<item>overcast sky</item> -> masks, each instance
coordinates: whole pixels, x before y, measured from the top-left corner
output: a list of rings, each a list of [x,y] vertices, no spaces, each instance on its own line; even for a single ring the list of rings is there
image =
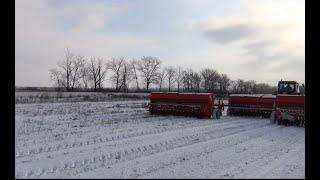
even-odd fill
[[[64,57],[64,48],[68,47],[72,52],[86,56],[99,56],[107,60],[111,57],[124,56],[128,59],[144,56],[157,56],[163,61],[163,65],[181,66],[199,71],[203,68],[213,68],[235,80],[239,78],[246,80],[254,80],[258,82],[265,82],[275,86],[278,80],[295,80],[301,83],[305,82],[305,5],[303,0],[277,0],[273,1],[269,0],[179,0],[103,0],[70,0],[66,1],[58,0],[15,0],[15,86],[52,86],[48,70],[56,67],[56,63]]]

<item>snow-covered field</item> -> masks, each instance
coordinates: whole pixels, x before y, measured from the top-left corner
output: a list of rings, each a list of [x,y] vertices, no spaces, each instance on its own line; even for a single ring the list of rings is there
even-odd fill
[[[143,100],[128,101],[90,102],[65,102],[49,103],[15,104],[16,178],[305,178],[305,129],[298,127],[287,127],[270,124],[269,119],[235,117],[223,116],[219,119],[200,119],[187,117],[161,116],[150,115],[144,105],[149,101]]]
[[[137,93],[105,92],[56,92],[34,91],[30,91],[32,92],[24,91],[16,91],[15,94],[15,102],[16,104],[27,103],[40,103],[63,102],[77,102],[88,101],[92,102],[103,101],[116,101],[131,100],[146,100],[150,97],[148,97],[149,93]]]

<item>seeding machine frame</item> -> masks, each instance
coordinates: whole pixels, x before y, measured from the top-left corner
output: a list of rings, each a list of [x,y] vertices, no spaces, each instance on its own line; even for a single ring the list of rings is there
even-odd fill
[[[227,115],[232,116],[253,116],[265,118],[270,118],[272,123],[283,124],[287,125],[292,124],[305,127],[305,96],[300,94],[298,87],[300,85],[294,81],[284,81],[280,80],[278,84],[278,92],[274,94],[256,94],[252,95],[244,94],[235,94],[229,95],[229,98]],[[215,96],[213,93],[189,93],[167,92],[152,92],[150,96],[149,110],[150,114],[154,114],[188,116],[193,116],[201,118],[220,118],[222,107],[219,99],[219,104],[214,104]]]

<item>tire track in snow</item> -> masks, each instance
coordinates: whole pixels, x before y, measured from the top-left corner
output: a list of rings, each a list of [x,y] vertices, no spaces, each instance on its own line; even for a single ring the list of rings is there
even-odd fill
[[[287,147],[292,144],[295,138],[296,133],[292,133],[284,138],[282,138],[286,143],[278,144],[280,143],[274,143],[273,146],[263,145],[257,148],[258,151],[253,151],[249,148],[254,146],[257,141],[269,137],[271,132],[277,132],[284,129],[284,127],[277,127],[273,130],[269,131],[265,131],[264,135],[259,135],[254,138],[250,138],[249,140],[234,144],[223,149],[214,149],[215,147],[213,144],[210,148],[210,144],[208,149],[213,148],[213,150],[206,150],[206,153],[200,153],[200,155],[192,158],[186,158],[185,160],[176,162],[172,162],[156,170],[142,174],[136,177],[153,178],[161,176],[163,178],[169,178],[167,177],[175,178],[179,177],[192,178],[240,178],[233,172],[240,169],[238,167],[246,169],[245,164],[251,157],[256,160],[265,155],[276,149]],[[231,153],[235,150],[239,152],[236,153]],[[257,170],[262,167],[258,166]],[[211,168],[203,168],[205,167],[213,167]],[[190,170],[189,167],[194,167]],[[243,162],[242,166],[238,166],[242,164]]]
[[[305,150],[305,142],[304,137],[300,136],[300,134],[299,134],[295,137],[301,137],[301,138],[291,144],[288,145],[290,146],[286,146],[282,149],[279,149],[278,152],[273,152],[270,156],[269,158],[265,157],[262,157],[265,159],[262,164],[257,161],[259,164],[252,168],[250,168],[250,172],[247,168],[244,173],[242,173],[240,177],[247,178],[250,176],[253,178],[266,178],[275,172],[277,172],[276,170],[280,169],[284,167],[289,164],[299,164],[299,165],[303,164],[303,166],[300,166],[299,170],[303,171],[303,173],[299,173],[302,178],[305,176],[304,161],[302,162],[300,161],[305,159],[304,154],[303,155],[302,153],[303,157],[299,157],[300,152],[304,152]],[[258,166],[262,166],[264,167],[262,171],[261,170]],[[279,178],[283,178],[282,176],[278,175],[277,177]]]
[[[153,172],[175,164],[180,161],[185,161],[189,159],[198,157],[203,155],[204,151],[215,151],[221,149],[228,148],[232,145],[241,143],[262,136],[267,133],[277,130],[282,127],[276,127],[264,126],[262,127],[249,129],[240,133],[235,133],[229,134],[223,137],[209,138],[205,141],[200,141],[186,146],[182,146],[172,149],[158,153],[152,154],[148,156],[143,156],[136,159],[125,162],[120,163],[114,166],[110,169],[100,168],[94,171],[86,173],[81,174],[77,177],[89,177],[93,174],[98,174],[98,178],[100,177],[119,178],[132,178],[143,177],[148,174]],[[201,145],[209,145],[211,149],[205,148]],[[113,171],[116,169],[121,169],[123,173],[119,174],[119,171]],[[140,164],[134,163],[139,160]],[[262,128],[263,132],[260,132]],[[224,140],[226,139],[232,139],[230,140]],[[138,169],[136,171],[133,169]]]
[[[169,138],[159,142],[152,144],[141,144],[137,146],[134,146],[128,149],[116,150],[108,153],[97,155],[93,157],[80,160],[72,161],[68,161],[63,163],[63,165],[55,165],[50,168],[43,168],[37,176],[33,169],[26,170],[23,177],[37,177],[43,175],[47,175],[47,173],[56,173],[60,174],[64,172],[67,172],[74,168],[84,167],[87,169],[94,169],[94,165],[98,162],[98,158],[102,163],[113,164],[119,162],[120,157],[128,157],[123,160],[130,159],[134,159],[139,157],[161,152],[169,150],[174,148],[192,144],[207,140],[207,138],[211,139],[226,136],[231,134],[235,134],[253,128],[267,126],[270,122],[262,121],[256,121],[255,124],[250,122],[244,125],[237,126],[224,129],[214,130],[207,132],[202,132],[185,136]],[[19,171],[18,175],[22,175]],[[21,167],[17,169],[22,169]],[[220,132],[223,131],[223,133]]]
[[[241,148],[252,147],[245,150],[247,151],[240,152],[239,157],[235,158],[238,163],[232,168],[227,168],[219,173],[215,173],[216,178],[227,177],[241,177],[247,173],[248,177],[255,173],[259,172],[266,162],[268,162],[272,156],[279,156],[283,155],[282,150],[288,148],[293,147],[294,143],[299,135],[296,131],[289,131],[284,127],[281,132],[285,132],[282,136],[278,137],[279,136],[274,134],[270,134],[262,138],[260,138],[262,146],[253,143],[249,144],[241,145],[240,149]]]
[[[252,119],[242,120],[232,119],[234,120],[222,121],[214,124],[210,123],[205,125],[191,126],[185,127],[182,129],[178,127],[174,127],[172,128],[170,127],[166,129],[159,129],[147,130],[131,134],[122,134],[110,137],[96,139],[91,141],[89,140],[81,142],[75,142],[60,144],[53,146],[41,147],[37,149],[33,149],[23,152],[18,152],[17,155],[18,159],[18,163],[22,161],[26,161],[30,158],[24,158],[22,157],[31,156],[38,155],[38,157],[41,153],[45,153],[46,154],[42,156],[45,156],[50,155],[50,152],[55,152],[64,150],[69,149],[77,148],[85,146],[96,147],[98,147],[94,145],[100,145],[98,144],[104,145],[104,143],[114,142],[116,141],[120,141],[128,139],[127,141],[123,143],[125,146],[129,146],[127,142],[130,142],[130,138],[134,138],[142,136],[146,137],[147,136],[152,136],[157,134],[166,133],[171,133],[177,130],[179,131],[191,129],[195,130],[199,128],[207,128],[200,131],[208,130],[212,130],[214,125],[214,128],[216,128],[218,124],[220,129],[226,126],[233,127],[234,127],[238,124],[245,125],[249,124],[248,125],[252,123]],[[64,151],[60,153],[66,153],[69,151]],[[71,149],[69,153],[74,153]],[[119,147],[120,143],[116,145]]]
[[[209,126],[209,127],[219,125],[225,124],[227,125],[228,123],[235,122],[232,124],[240,124],[245,122],[249,122],[253,121],[250,119],[243,121],[237,120],[239,119],[234,118],[227,121],[214,122],[210,122],[207,124],[197,125],[195,126],[196,123],[186,126],[182,128],[178,126],[172,127],[160,127],[162,128],[155,127],[156,129],[141,130],[141,127],[139,130],[141,131],[131,132],[132,133],[118,134],[113,136],[109,136],[99,137],[100,138],[90,140],[73,142],[65,142],[49,146],[41,146],[36,148],[30,149],[24,151],[20,151],[16,153],[16,158],[20,158],[28,156],[37,155],[37,154],[53,152],[68,149],[76,148],[88,145],[94,145],[100,143],[112,142],[131,138],[136,137],[148,135],[153,135],[170,131],[192,128],[204,127]],[[114,132],[110,132],[112,133],[107,133],[110,134],[114,134]]]

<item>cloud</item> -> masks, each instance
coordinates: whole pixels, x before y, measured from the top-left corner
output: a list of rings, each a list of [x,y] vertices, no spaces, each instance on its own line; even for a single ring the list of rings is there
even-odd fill
[[[227,46],[232,43],[237,45],[245,51],[244,55],[255,55],[260,57],[263,56],[270,57],[263,54],[284,54],[277,52],[290,49],[296,44],[300,42],[287,43],[284,35],[287,33],[290,33],[290,29],[294,27],[293,25],[285,21],[284,24],[267,25],[262,21],[257,21],[253,18],[247,17],[245,22],[241,22],[245,18],[239,17],[226,18],[222,25],[218,23],[223,21],[224,17],[220,17],[219,20],[216,16],[215,21],[208,21],[207,23],[208,25],[202,31],[205,37],[214,43],[221,44],[219,45]]]
[[[237,51],[237,57],[233,60],[241,70],[245,70],[254,74],[262,73],[270,75],[272,72],[274,77],[279,76],[286,76],[290,74],[289,78],[295,80],[304,80],[304,62],[305,64],[304,49],[305,46],[304,41],[304,6],[300,7],[296,4],[291,2],[287,3],[281,3],[269,1],[262,3],[252,3],[252,1],[243,1],[248,3],[248,12],[241,14],[231,14],[227,16],[213,16],[209,18],[187,21],[187,29],[193,29],[198,31],[210,42],[226,49],[236,49],[241,50],[241,54]],[[232,50],[229,54],[235,54]],[[232,66],[231,62],[229,65]]]
[[[224,27],[211,29],[204,32],[205,36],[206,36],[210,39],[218,43],[223,44],[230,43],[250,36],[258,31],[258,29],[249,24],[231,24],[231,25]]]
[[[71,31],[74,30],[93,30],[91,31],[102,29],[106,26],[108,26],[109,21],[113,18],[118,16],[128,11],[129,6],[120,5],[111,1],[78,1],[74,2],[66,1],[64,5],[56,9],[59,13],[59,18],[64,20],[63,21],[70,26],[66,29]]]

